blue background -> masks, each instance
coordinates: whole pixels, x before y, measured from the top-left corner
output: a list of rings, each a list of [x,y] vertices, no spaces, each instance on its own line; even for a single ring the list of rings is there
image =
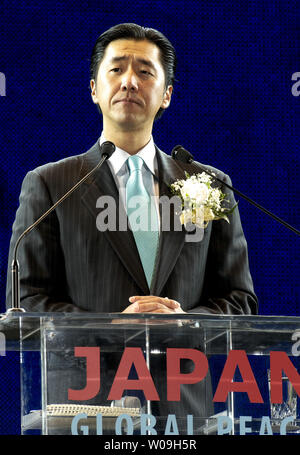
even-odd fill
[[[0,5],[0,71],[6,75],[6,96],[0,96],[0,193],[1,197],[0,228],[0,312],[5,311],[5,289],[8,247],[21,184],[26,172],[44,163],[84,152],[96,141],[101,132],[101,120],[89,93],[89,59],[93,45],[98,35],[111,26],[123,22],[132,22],[159,29],[169,38],[177,50],[178,70],[171,106],[155,125],[153,135],[158,146],[169,154],[176,144],[182,144],[201,162],[215,166],[230,175],[235,187],[292,225],[299,229],[299,164],[300,96],[292,95],[292,75],[300,70],[300,8],[298,0],[209,1],[177,0],[151,1],[147,0],[95,1],[4,1]],[[245,234],[248,242],[250,265],[255,287],[260,303],[260,315],[300,315],[299,296],[299,237],[274,221],[237,196]],[[18,371],[12,354],[0,358],[2,389],[6,387],[5,404],[1,403],[0,420],[0,434],[18,434]],[[17,410],[7,413],[8,403],[14,403]]]

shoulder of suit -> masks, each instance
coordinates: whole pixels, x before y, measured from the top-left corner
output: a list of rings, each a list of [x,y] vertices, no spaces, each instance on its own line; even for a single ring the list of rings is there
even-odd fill
[[[46,177],[53,174],[62,173],[70,173],[79,175],[83,168],[85,161],[88,161],[89,157],[96,154],[99,150],[98,141],[92,147],[85,152],[81,154],[66,157],[57,161],[47,163],[43,165],[37,167],[30,172],[38,174],[42,177]]]

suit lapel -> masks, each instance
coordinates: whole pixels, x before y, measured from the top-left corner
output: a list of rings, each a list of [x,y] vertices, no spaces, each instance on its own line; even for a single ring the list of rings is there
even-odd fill
[[[154,295],[160,295],[161,292],[175,265],[184,244],[185,238],[185,233],[184,229],[179,230],[174,230],[173,224],[174,216],[174,207],[171,205],[170,217],[170,229],[164,229],[169,223],[164,222],[162,210],[162,206],[160,203],[162,229],[160,237],[160,241],[153,281],[152,280],[151,293]],[[172,194],[170,190],[169,185],[177,179],[181,179],[185,177],[184,172],[180,166],[168,155],[157,149],[157,154],[159,177],[159,192],[160,196],[171,198]]]
[[[125,267],[141,289],[144,294],[149,294],[149,290],[134,238],[131,230],[127,228],[121,232],[118,228],[121,218],[124,226],[123,219],[127,221],[127,217],[123,205],[119,203],[119,192],[117,188],[113,177],[108,165],[106,162],[86,181],[86,188],[81,199],[95,219],[95,229],[96,227],[96,219],[100,212],[100,209],[96,207],[96,202],[100,196],[112,196],[116,205],[116,230],[107,230],[102,233],[106,236],[112,247],[119,257]],[[82,171],[83,175],[95,166],[99,161],[101,157],[100,152],[99,141],[87,154]]]

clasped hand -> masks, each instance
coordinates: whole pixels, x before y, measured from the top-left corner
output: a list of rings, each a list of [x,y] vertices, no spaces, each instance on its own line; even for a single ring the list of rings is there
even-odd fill
[[[176,301],[167,297],[161,297],[149,295],[147,296],[133,296],[129,298],[130,304],[122,313],[185,313],[182,309],[179,302]]]

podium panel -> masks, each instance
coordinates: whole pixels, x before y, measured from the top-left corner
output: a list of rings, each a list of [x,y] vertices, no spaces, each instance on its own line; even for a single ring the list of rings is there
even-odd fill
[[[300,384],[300,318],[287,317],[202,315],[198,314],[165,315],[127,314],[17,313],[9,315],[0,325],[1,331],[7,334],[11,346],[20,348],[21,378],[21,420],[22,434],[46,434],[151,435],[294,434],[300,432],[299,406]]]

